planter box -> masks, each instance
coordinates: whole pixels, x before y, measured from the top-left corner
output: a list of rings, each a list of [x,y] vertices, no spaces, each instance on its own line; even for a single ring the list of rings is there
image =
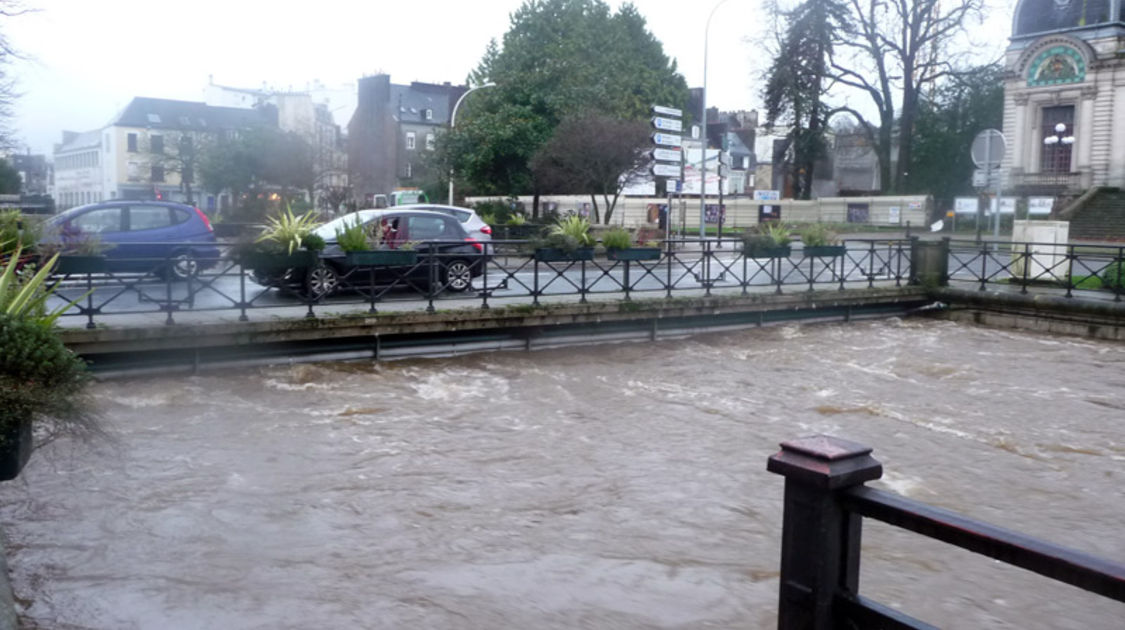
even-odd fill
[[[368,251],[354,251],[346,253],[346,264],[352,266],[411,266],[416,264],[418,259],[418,252],[414,250],[372,250]]]
[[[660,260],[661,254],[661,249],[657,247],[635,247],[621,250],[607,250],[607,258],[611,260],[626,261]]]
[[[273,273],[295,268],[306,268],[315,265],[319,258],[316,252],[306,251],[297,251],[292,254],[250,253],[242,257],[241,264],[243,268],[249,268],[261,273]]]
[[[787,245],[778,247],[757,247],[749,248],[744,251],[744,255],[749,258],[788,258],[791,254],[791,247]]]
[[[536,260],[542,262],[579,261],[593,260],[594,252],[594,248],[589,247],[579,248],[572,252],[568,252],[557,248],[542,248],[536,249],[534,255]]]
[[[836,257],[843,256],[846,251],[846,247],[842,245],[832,245],[828,246],[821,246],[805,247],[802,254],[806,257]]]
[[[63,274],[75,274],[102,273],[106,271],[108,267],[105,256],[60,256],[57,265],[56,273]]]
[[[6,418],[0,424],[0,481],[8,481],[17,477],[28,460],[32,451],[33,439],[30,420],[18,420]]]

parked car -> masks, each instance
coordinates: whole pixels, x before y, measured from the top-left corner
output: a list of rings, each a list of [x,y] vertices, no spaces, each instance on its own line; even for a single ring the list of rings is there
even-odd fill
[[[320,264],[303,271],[303,278],[294,278],[293,270],[270,278],[258,278],[262,284],[303,291],[314,297],[327,296],[344,287],[360,288],[369,287],[374,279],[374,286],[385,286],[396,282],[407,283],[418,288],[428,287],[430,280],[430,259],[436,266],[437,288],[461,293],[471,287],[472,279],[483,273],[487,258],[482,243],[469,235],[458,221],[449,215],[431,211],[400,208],[362,210],[342,216],[319,227],[313,232],[325,240],[326,246],[320,254]],[[408,243],[418,255],[417,263],[406,265],[387,265],[370,268],[355,267],[347,264],[347,256],[337,243],[337,232],[358,222],[366,226],[379,222],[383,240],[378,244],[381,249],[400,250]]]
[[[202,211],[189,205],[156,201],[110,201],[72,208],[48,219],[47,242],[56,239],[64,250],[74,248],[84,241],[96,240],[109,248],[105,253],[108,271],[116,272],[151,272],[173,279],[186,279],[215,264],[221,257],[210,221]]]
[[[401,209],[411,209],[426,210],[443,213],[454,217],[460,222],[470,236],[481,242],[490,241],[492,237],[492,228],[480,218],[478,214],[473,209],[447,205],[420,203],[402,207]]]

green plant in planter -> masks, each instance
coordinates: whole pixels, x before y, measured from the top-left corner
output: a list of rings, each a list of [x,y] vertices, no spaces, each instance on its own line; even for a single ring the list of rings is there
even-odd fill
[[[363,251],[367,251],[371,249],[371,245],[368,239],[368,232],[367,227],[357,220],[351,224],[345,223],[344,229],[336,231],[336,240],[338,245],[344,252]]]
[[[632,235],[628,230],[621,228],[613,228],[603,233],[601,241],[607,251],[622,250],[627,249],[633,246],[633,239]]]
[[[766,226],[764,234],[769,237],[775,247],[783,247],[791,244],[791,238],[789,228],[779,223],[771,223]]]
[[[309,237],[318,224],[315,212],[310,211],[298,216],[294,215],[291,208],[287,207],[275,217],[270,217],[267,221],[266,230],[257,238],[256,243],[277,243],[286,253],[291,254],[296,250],[302,248],[305,239]]]
[[[43,234],[42,222],[33,218],[26,217],[18,210],[5,210],[0,212],[0,257],[12,253],[15,249],[20,248],[29,251],[34,250],[42,238]]]
[[[561,219],[550,229],[549,235],[559,234],[565,236],[571,237],[578,243],[578,247],[589,246],[593,244],[593,240],[589,233],[590,228],[590,224],[587,219],[575,215],[571,215]]]
[[[508,225],[516,226],[520,226],[526,224],[527,220],[523,214],[514,213],[510,215],[507,221]]]
[[[822,247],[838,244],[838,236],[824,224],[820,223],[814,223],[803,227],[798,232],[802,242],[805,247]]]
[[[64,433],[88,437],[99,432],[95,408],[86,393],[89,380],[84,362],[66,347],[52,328],[60,314],[74,302],[47,314],[45,303],[55,288],[45,284],[57,260],[57,254],[32,275],[27,270],[17,271],[19,247],[0,273],[0,366],[0,481],[15,478],[32,452],[32,423],[42,427],[36,433],[47,441]]]

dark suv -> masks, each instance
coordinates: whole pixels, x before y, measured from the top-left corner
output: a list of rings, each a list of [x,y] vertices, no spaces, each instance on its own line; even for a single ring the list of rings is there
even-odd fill
[[[471,288],[472,279],[482,274],[487,258],[481,243],[469,235],[456,218],[439,212],[414,210],[390,209],[363,210],[340,217],[316,229],[315,233],[325,239],[326,246],[320,256],[320,264],[309,269],[305,275],[304,288],[311,296],[318,297],[329,295],[340,289],[395,285],[461,292]],[[336,242],[337,232],[358,222],[371,229],[378,223],[381,236],[380,250],[402,251],[405,247],[416,253],[413,263],[358,266],[349,263],[347,255]]]
[[[176,203],[152,201],[112,201],[76,207],[48,219],[48,241],[57,239],[64,249],[73,249],[84,241],[96,240],[110,248],[105,253],[108,270],[118,272],[153,272],[174,279],[185,279],[194,275],[201,269],[214,265],[220,256],[210,222],[202,211],[194,207]]]

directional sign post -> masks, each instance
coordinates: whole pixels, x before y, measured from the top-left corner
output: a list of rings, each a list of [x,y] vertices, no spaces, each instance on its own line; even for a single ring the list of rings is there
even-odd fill
[[[666,131],[681,132],[683,128],[681,120],[661,117],[654,117],[652,120],[653,127],[660,130]]]
[[[673,134],[661,133],[655,133],[651,135],[654,143],[659,145],[679,147],[682,142],[681,136]]]
[[[673,177],[671,178],[679,177],[680,173],[680,166],[667,164],[657,163],[652,166],[652,172],[654,176],[669,177]]]
[[[652,151],[652,158],[655,160],[680,163],[682,160],[682,151],[675,149],[667,149],[657,148]]]
[[[660,114],[677,118],[682,118],[682,110],[663,106],[654,105],[651,110],[655,114]]]
[[[993,129],[985,129],[978,133],[971,146],[971,156],[975,164],[985,172],[985,179],[987,183],[991,183],[993,172],[1001,166],[1006,150],[1006,139],[1000,131]],[[995,213],[994,222],[994,237],[998,237],[1000,224],[999,213]],[[1000,178],[996,177],[994,182],[996,187],[995,195],[999,199],[1001,192]],[[978,241],[980,238],[980,227],[978,214]]]

